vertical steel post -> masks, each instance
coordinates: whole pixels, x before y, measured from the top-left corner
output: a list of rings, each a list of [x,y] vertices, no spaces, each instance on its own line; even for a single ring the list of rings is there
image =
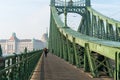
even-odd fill
[[[0,44],[0,56],[2,56],[2,49]]]
[[[89,43],[85,43],[85,48],[87,56],[89,63],[88,62],[90,69],[91,73],[93,76],[94,77],[98,76],[96,75],[98,74],[96,74],[94,69],[95,69],[93,62],[91,58],[91,52],[89,47]]]
[[[68,60],[70,63],[70,44],[68,38],[67,40],[67,44],[68,56]],[[68,37],[68,36],[67,35],[67,37]]]
[[[59,38],[60,36],[59,40],[60,46],[59,44],[60,48],[59,47],[60,50],[60,58],[62,58],[62,42],[61,37],[61,33],[59,31]]]
[[[102,26],[101,30],[102,29],[101,31],[102,35],[102,39],[105,39],[105,27],[103,19],[101,22],[101,28]]]
[[[66,39],[62,34],[63,44],[63,57],[65,61],[66,59]]]
[[[119,41],[119,35],[120,31],[119,30],[117,22],[115,25],[116,26],[115,33],[116,31],[115,36],[115,41]]]
[[[59,35],[58,37],[59,33],[58,35],[58,29],[56,27],[56,46],[57,56],[59,57],[60,56],[59,51],[59,44],[60,46],[59,39]]]
[[[75,64],[78,68],[79,67],[79,63],[78,58],[76,47],[75,40],[75,38],[73,38],[73,46],[75,58]]]
[[[58,43],[57,48],[58,55],[60,58],[60,35],[58,30],[57,32],[57,37],[58,35],[57,42]]]
[[[84,70],[85,72],[89,72],[90,70],[88,62],[87,51],[87,49],[85,47],[84,54]],[[86,46],[87,46],[87,45],[86,44]]]
[[[70,63],[73,64],[74,64],[74,50],[72,44],[74,43],[71,43],[70,46]]]
[[[109,33],[108,26],[109,28],[108,21],[108,20],[106,20],[106,35],[105,39],[109,40]]]
[[[54,49],[56,57],[57,55],[58,54],[56,49],[57,47],[56,46],[58,45],[56,41],[56,36],[57,38],[56,33],[56,26],[54,22],[54,36],[53,34],[54,38]]]
[[[11,74],[10,72],[11,78],[12,80],[16,80],[16,73],[17,75],[16,70],[16,64],[15,66],[16,62],[16,54],[15,56],[10,59],[12,59],[11,63],[13,64],[11,65],[14,65],[12,69],[11,70]],[[14,52],[14,54],[15,54],[15,53]]]
[[[0,71],[4,69],[5,67],[5,60],[2,56],[2,49],[0,44]],[[2,80],[6,79],[6,75],[7,77],[6,73],[3,73],[1,77],[0,75],[0,80]]]
[[[115,56],[115,69],[114,76],[114,80],[120,80],[120,53],[117,53],[116,51]]]
[[[65,59],[65,48],[64,37],[65,36],[61,35],[62,39],[62,58]]]

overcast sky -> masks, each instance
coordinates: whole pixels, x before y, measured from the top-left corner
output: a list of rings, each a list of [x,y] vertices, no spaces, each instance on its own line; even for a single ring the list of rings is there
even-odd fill
[[[92,7],[101,13],[111,18],[113,18],[120,21],[120,0],[92,0]]]
[[[39,39],[41,38],[41,34],[45,33],[47,28],[48,26],[49,28],[49,0],[0,0],[0,39],[4,39],[8,38],[7,39],[11,36],[13,32],[15,32],[18,38],[32,38],[30,39],[35,38]]]
[[[50,16],[49,5],[50,1],[48,0],[0,0],[0,39],[8,39],[14,31],[16,33],[17,37],[21,39],[26,38],[31,38],[29,39],[35,38],[40,39],[42,34],[46,32],[49,26],[49,14]],[[110,14],[108,16],[116,18],[118,20],[120,20],[120,9],[119,4],[120,6],[120,1],[118,0],[92,0],[92,4],[93,8],[95,8],[102,13],[106,14]]]

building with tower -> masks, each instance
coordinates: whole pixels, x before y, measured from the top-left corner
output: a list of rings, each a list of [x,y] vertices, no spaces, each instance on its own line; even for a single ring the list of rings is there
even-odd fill
[[[45,47],[45,43],[43,41],[36,39],[18,39],[16,35],[16,33],[13,33],[11,37],[8,39],[4,39],[0,40],[0,44],[2,48],[2,52],[5,53],[9,54],[10,53],[19,53],[24,51],[25,47],[26,47],[28,51],[32,51],[34,49],[43,49]]]

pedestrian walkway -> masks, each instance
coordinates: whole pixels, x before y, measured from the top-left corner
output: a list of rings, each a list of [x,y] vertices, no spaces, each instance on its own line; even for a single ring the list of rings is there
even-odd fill
[[[78,68],[77,68],[74,66],[70,64],[62,59],[61,59],[58,57],[49,53],[47,57],[42,56],[44,57],[39,61],[42,61],[38,64],[40,68],[36,70],[39,70],[36,72],[40,72],[41,73],[37,74],[37,76],[35,74],[35,77],[32,77],[34,78],[30,80],[111,80],[113,79],[105,78],[93,78],[87,73]],[[41,77],[36,78],[38,75]]]
[[[44,58],[44,79],[47,80],[111,80],[107,78],[93,78],[87,73],[86,73],[83,71],[70,64],[62,59],[61,59],[58,57],[54,55],[50,54],[49,53],[47,58]]]

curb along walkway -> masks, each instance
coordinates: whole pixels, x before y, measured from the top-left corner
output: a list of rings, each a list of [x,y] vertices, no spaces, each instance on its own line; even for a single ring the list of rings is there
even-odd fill
[[[33,72],[33,73],[30,80],[44,80],[44,62],[43,58],[44,60],[44,55],[42,54],[40,59],[39,60],[35,69]]]

